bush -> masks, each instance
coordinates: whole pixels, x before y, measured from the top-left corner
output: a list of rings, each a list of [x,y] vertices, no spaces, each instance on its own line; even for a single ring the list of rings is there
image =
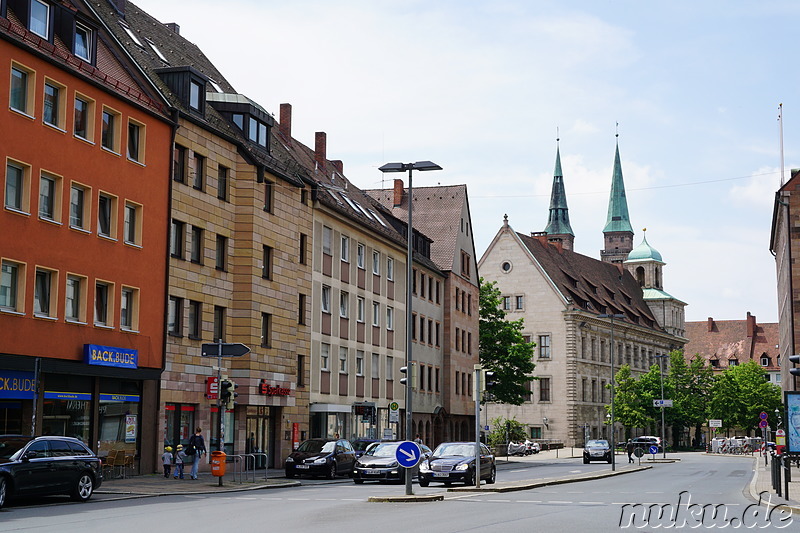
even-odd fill
[[[527,438],[526,428],[514,418],[508,419],[501,417],[490,420],[492,429],[488,436],[488,445],[492,447],[506,444],[510,441],[518,442],[523,441]]]

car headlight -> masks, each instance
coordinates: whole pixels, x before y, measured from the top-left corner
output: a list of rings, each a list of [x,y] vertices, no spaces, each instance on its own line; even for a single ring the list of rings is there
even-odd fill
[[[399,467],[399,463],[398,462],[394,462],[389,465],[388,464],[388,468],[395,468]]]
[[[456,466],[454,470],[459,471],[464,471],[469,469],[470,465],[468,463],[464,463]]]
[[[419,470],[424,472],[428,472],[431,470],[430,465],[428,462],[421,462],[419,466]]]
[[[288,464],[289,463],[294,463],[294,459],[292,457],[288,457],[285,462]]]
[[[314,464],[323,464],[327,463],[327,458],[323,457],[324,458],[319,458],[314,461]]]

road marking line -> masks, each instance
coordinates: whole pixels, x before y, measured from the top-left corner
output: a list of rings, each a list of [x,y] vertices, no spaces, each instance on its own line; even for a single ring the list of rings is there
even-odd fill
[[[251,497],[237,497],[233,499],[240,500],[256,500],[259,498]]]
[[[512,473],[524,472],[528,469],[518,469],[514,470],[509,471]]]
[[[518,500],[518,503],[542,503],[542,501],[540,500]]]
[[[578,504],[591,505],[604,505],[604,502],[578,502]]]
[[[552,500],[545,503],[554,504],[571,504],[574,502],[568,501]]]
[[[364,501],[363,498],[343,498],[339,500],[342,501]]]
[[[311,499],[309,498],[287,498],[287,501],[308,501]]]

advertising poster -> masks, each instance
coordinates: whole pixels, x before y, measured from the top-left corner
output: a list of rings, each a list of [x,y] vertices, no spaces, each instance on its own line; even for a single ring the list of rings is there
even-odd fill
[[[136,437],[137,415],[125,415],[125,443],[136,443]]]
[[[787,443],[787,451],[791,454],[800,454],[800,392],[785,392],[786,417]]]

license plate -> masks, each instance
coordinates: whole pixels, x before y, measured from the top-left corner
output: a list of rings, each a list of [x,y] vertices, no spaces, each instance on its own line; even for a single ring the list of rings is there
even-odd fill
[[[308,465],[296,465],[296,468],[301,469],[308,469],[311,467]]]
[[[449,473],[447,472],[434,472],[433,475],[435,477],[449,477]]]
[[[382,471],[381,470],[373,469],[366,469],[362,471],[364,475],[378,475],[382,474]]]

